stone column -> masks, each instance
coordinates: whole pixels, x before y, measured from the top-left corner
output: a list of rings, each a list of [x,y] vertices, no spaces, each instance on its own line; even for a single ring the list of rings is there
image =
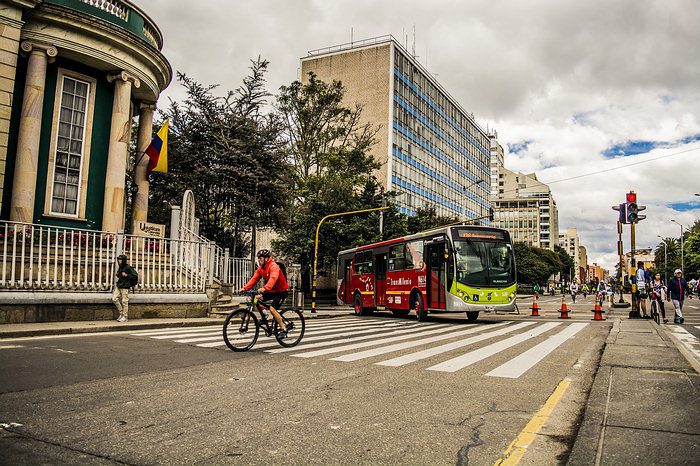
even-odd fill
[[[10,221],[33,223],[35,196],[41,125],[47,65],[57,54],[57,49],[53,46],[24,40],[21,45],[22,51],[29,54],[18,135],[11,203]]]
[[[109,144],[103,208],[102,231],[116,232],[124,229],[125,197],[125,187],[127,160],[131,126],[131,92],[132,86],[139,88],[140,81],[123,70],[121,73],[108,76],[108,81],[115,83],[112,114],[109,139]]]
[[[134,170],[134,179],[138,190],[135,194],[132,209],[132,234],[136,229],[138,222],[146,222],[148,215],[149,181],[147,175],[147,169],[150,159],[144,152],[149,145],[152,139],[152,129],[154,112],[156,108],[156,104],[141,103],[137,145],[137,154],[136,158],[137,164]]]

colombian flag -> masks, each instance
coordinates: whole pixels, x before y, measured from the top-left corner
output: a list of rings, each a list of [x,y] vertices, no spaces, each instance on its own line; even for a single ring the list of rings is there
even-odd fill
[[[166,120],[157,134],[153,137],[152,141],[145,151],[145,154],[149,156],[150,160],[147,169],[147,173],[156,172],[167,173],[167,149],[168,127],[168,120]]]

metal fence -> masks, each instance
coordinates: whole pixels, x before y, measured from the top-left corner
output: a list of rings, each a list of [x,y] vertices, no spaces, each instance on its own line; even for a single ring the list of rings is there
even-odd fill
[[[204,292],[209,276],[211,245],[200,241],[190,241],[143,237],[106,232],[0,221],[0,254],[2,262],[0,277],[0,290],[110,291],[114,286],[116,270],[116,257],[120,254],[125,254],[128,262],[139,274],[138,290],[157,292]]]
[[[116,276],[116,257],[121,254],[127,255],[127,262],[139,273],[139,282],[135,290],[150,292],[205,292],[206,286],[216,281],[231,285],[236,289],[243,287],[254,273],[253,264],[249,258],[230,258],[227,250],[197,235],[184,235],[184,239],[173,239],[137,236],[107,232],[4,221],[0,221],[0,255],[2,263],[0,273],[0,290],[71,291],[110,291],[114,287]],[[299,289],[301,285],[299,266],[287,265],[287,273],[290,289]]]

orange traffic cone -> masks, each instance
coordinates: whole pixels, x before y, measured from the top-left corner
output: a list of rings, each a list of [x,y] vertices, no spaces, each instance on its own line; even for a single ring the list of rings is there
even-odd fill
[[[564,302],[564,298],[562,298],[562,303],[560,311],[559,309],[560,314],[559,318],[562,319],[569,319],[571,318],[568,313],[568,309],[566,303]]]
[[[599,303],[596,302],[594,310],[590,311],[594,313],[594,317],[590,320],[600,321],[607,320],[601,315],[606,311],[603,311]]]
[[[532,311],[531,316],[532,317],[540,317],[539,310],[539,304],[538,306],[536,295],[534,295],[533,298],[533,304],[531,308]]]

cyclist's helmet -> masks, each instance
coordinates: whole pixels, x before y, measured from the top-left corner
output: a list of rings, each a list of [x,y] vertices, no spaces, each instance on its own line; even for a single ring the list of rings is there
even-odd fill
[[[271,257],[271,251],[268,249],[262,249],[258,251],[256,255],[257,258],[262,258],[260,257],[267,259]]]

